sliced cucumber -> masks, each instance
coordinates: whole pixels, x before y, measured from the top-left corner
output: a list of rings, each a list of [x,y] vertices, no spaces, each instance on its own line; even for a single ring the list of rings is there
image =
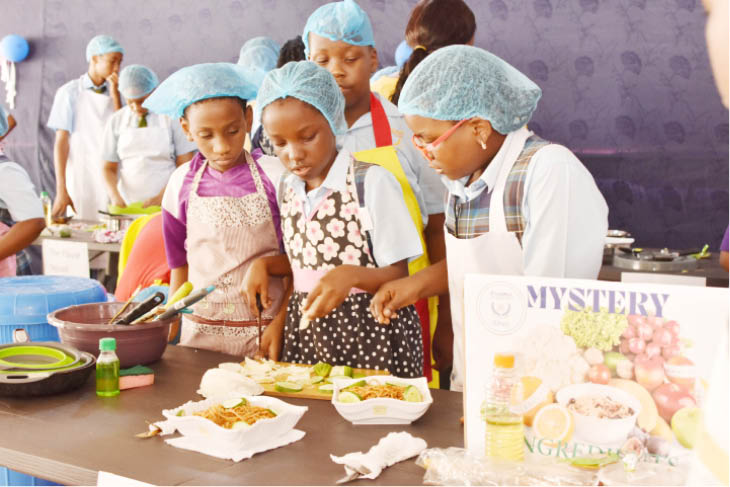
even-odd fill
[[[361,387],[366,385],[366,381],[364,379],[353,383],[347,386],[345,389],[348,389],[352,387]]]
[[[403,396],[405,401],[410,402],[422,402],[423,398],[421,393],[418,388],[410,384],[405,390]]]
[[[302,392],[302,386],[296,383],[283,381],[281,382],[275,382],[275,390],[279,392],[291,393]]]
[[[184,410],[180,409],[182,410],[179,410],[176,414],[177,417],[181,417],[185,415],[185,414]]]
[[[337,366],[333,367],[330,373],[330,376],[345,376],[351,378],[353,374],[353,370],[351,366],[343,365],[345,366]]]
[[[362,400],[360,396],[352,392],[348,391],[341,391],[338,396],[338,401],[344,403],[352,403],[361,402]]]
[[[335,376],[331,376],[325,379],[326,382],[330,383],[334,383],[334,381],[338,379],[347,380],[351,379],[351,377],[342,375],[339,375]]]
[[[404,388],[409,387],[407,386],[409,385],[400,383],[392,382],[386,382],[385,384],[389,386],[399,387]]]
[[[322,377],[326,377],[331,373],[332,367],[329,363],[319,362],[313,366],[312,370],[314,374]]]
[[[310,379],[310,383],[313,385],[317,384],[323,381],[324,379],[324,377],[316,375]]]
[[[353,372],[352,378],[354,379],[358,379],[367,377],[367,375],[363,373],[357,372]]]
[[[239,421],[235,423],[234,423],[231,429],[234,430],[246,429],[250,427],[251,425],[244,421]]]
[[[278,416],[277,413],[273,410],[269,408],[266,409],[270,412],[270,413],[274,415],[274,417]]]
[[[233,408],[247,404],[247,401],[243,398],[234,398],[223,401],[221,404],[223,407],[228,409]]]
[[[334,389],[334,385],[332,384],[325,384],[318,387],[318,391],[320,392],[332,394]]]

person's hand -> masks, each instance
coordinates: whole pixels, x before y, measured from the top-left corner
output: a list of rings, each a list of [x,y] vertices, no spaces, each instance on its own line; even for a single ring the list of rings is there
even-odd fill
[[[242,282],[241,291],[248,305],[250,310],[253,315],[258,315],[256,299],[256,295],[259,294],[263,309],[267,309],[274,303],[268,294],[268,287],[269,277],[265,261],[260,258],[253,261],[247,270]]]
[[[281,353],[283,343],[285,314],[280,313],[281,316],[277,316],[266,328],[263,332],[259,349],[256,353],[254,358],[259,359],[268,359],[278,361]]]
[[[381,324],[389,324],[391,319],[397,317],[397,310],[403,307],[413,304],[419,299],[418,290],[411,277],[406,277],[383,284],[378,290],[371,301],[370,307],[370,311],[373,317]]]
[[[338,306],[343,303],[348,296],[355,282],[355,275],[357,271],[355,266],[342,265],[331,270],[321,278],[319,282],[308,296],[302,310],[302,315],[310,320],[323,317],[328,314]]]
[[[441,372],[449,369],[453,364],[453,332],[450,321],[446,323],[439,322],[434,333],[432,347],[434,364],[433,368]]]
[[[150,206],[160,206],[161,204],[162,199],[162,195],[157,195],[155,196],[147,199],[143,201],[142,206],[144,208],[146,208]]]
[[[120,196],[116,195],[112,195],[110,198],[112,204],[120,208],[125,208],[127,205],[123,198]]]
[[[109,83],[110,87],[111,90],[116,91],[118,86],[119,78],[119,76],[117,72],[115,72],[111,74],[106,78],[107,83]]]
[[[62,190],[57,191],[56,197],[53,204],[52,211],[52,217],[66,216],[66,208],[70,205],[75,212],[74,204],[65,188],[60,189]]]

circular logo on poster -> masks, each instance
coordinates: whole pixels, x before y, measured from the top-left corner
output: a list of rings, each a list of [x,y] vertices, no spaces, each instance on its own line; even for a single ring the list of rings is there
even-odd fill
[[[526,297],[518,286],[505,282],[495,282],[487,285],[479,292],[476,306],[477,314],[482,325],[490,332],[497,335],[507,335],[515,333],[523,324],[527,308],[526,303]]]

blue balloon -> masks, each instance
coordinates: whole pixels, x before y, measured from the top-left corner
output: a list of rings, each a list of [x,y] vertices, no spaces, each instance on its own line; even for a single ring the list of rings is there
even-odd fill
[[[21,62],[26,58],[29,52],[29,45],[26,39],[16,34],[11,34],[4,37],[0,42],[0,51],[5,58],[13,62]]]

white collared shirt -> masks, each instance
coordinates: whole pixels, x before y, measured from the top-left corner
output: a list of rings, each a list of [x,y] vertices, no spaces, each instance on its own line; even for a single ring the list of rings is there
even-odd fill
[[[54,130],[65,130],[69,132],[73,132],[74,113],[79,91],[79,83],[85,89],[99,88],[108,86],[106,81],[96,87],[87,72],[80,77],[69,81],[63,85],[57,90],[46,126]],[[109,96],[108,89],[105,95]]]
[[[558,144],[550,144],[536,151],[527,170],[524,186],[522,209],[526,224],[522,239],[524,275],[546,277],[597,278],[602,261],[604,243],[608,228],[608,207],[591,174],[570,150]],[[454,181],[448,179],[444,181],[450,193],[458,197],[460,201],[471,201],[484,191],[493,189],[502,164],[514,164],[515,160],[506,160],[506,148],[512,143],[523,143],[532,133],[524,127],[507,135],[502,146],[478,180],[465,188],[464,180]]]
[[[374,257],[379,267],[384,267],[400,261],[417,257],[422,254],[421,242],[416,228],[405,204],[400,186],[394,176],[381,166],[373,166],[367,170],[364,180],[364,203],[369,212],[373,226],[371,233]],[[305,181],[290,173],[284,173],[285,184],[292,187],[296,195],[304,204],[304,213],[309,214],[332,191],[344,191],[347,187],[346,178],[352,159],[351,153],[345,149],[341,149],[323,182],[319,187],[307,192]]]
[[[13,221],[20,222],[25,220],[44,217],[43,208],[38,194],[27,172],[21,166],[14,162],[8,161],[0,162],[0,196],[0,207],[8,210]]]
[[[376,93],[375,95],[381,102],[390,125],[393,143],[407,179],[412,188],[422,214],[425,226],[428,214],[438,214],[443,213],[444,198],[446,193],[437,173],[430,167],[420,151],[412,143],[412,132],[406,124],[403,116],[398,110],[396,106]],[[348,130],[346,134],[338,137],[338,145],[347,149],[352,153],[376,148],[376,144],[373,129],[371,113],[369,112],[360,117]]]

